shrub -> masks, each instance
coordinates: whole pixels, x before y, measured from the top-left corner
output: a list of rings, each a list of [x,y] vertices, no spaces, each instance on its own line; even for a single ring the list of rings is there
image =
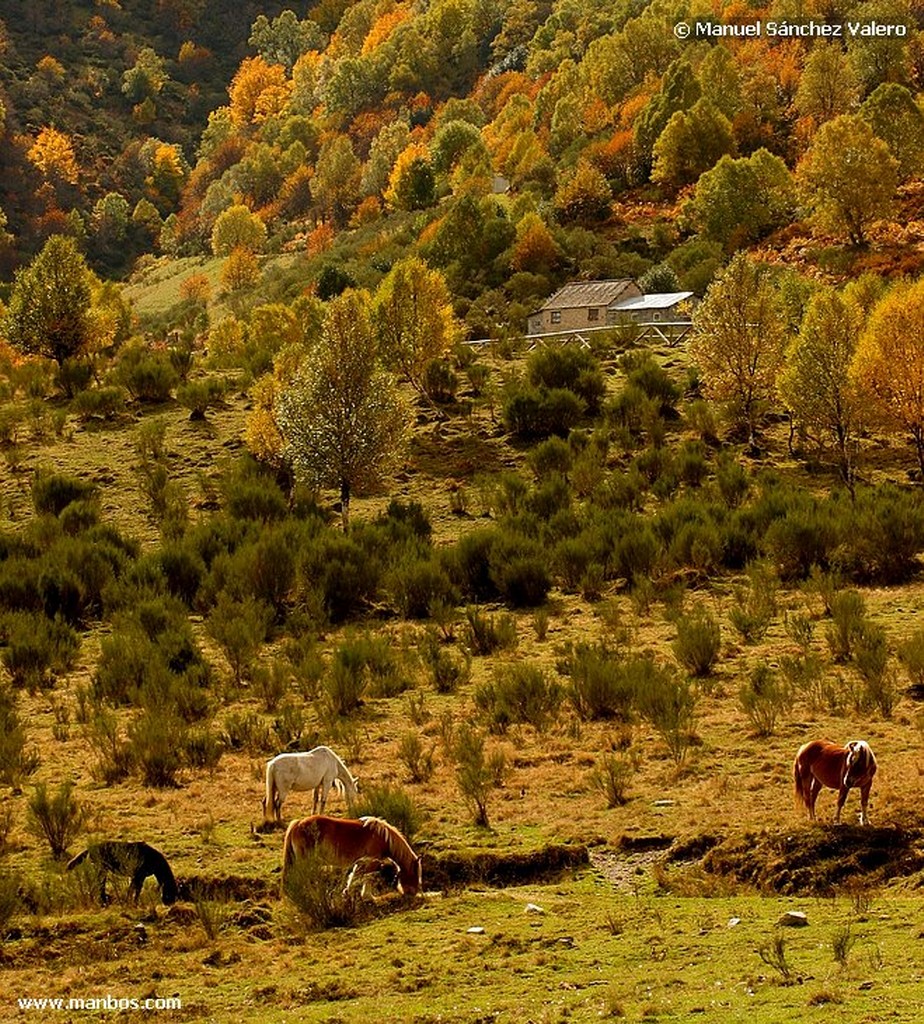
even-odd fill
[[[244,677],[250,677],[252,668],[273,617],[272,609],[262,602],[249,598],[239,602],[222,592],[207,621],[208,633],[221,649],[231,668],[235,683],[239,685]]]
[[[673,760],[679,765],[696,738],[693,730],[697,697],[689,681],[680,678],[668,669],[656,665],[652,658],[637,658],[633,663],[632,679],[639,711],[658,733],[666,745]]]
[[[604,643],[594,644],[581,643],[570,649],[562,668],[571,677],[566,694],[581,720],[616,719],[629,722],[633,714],[635,698],[633,673],[627,669],[626,660]]]
[[[502,413],[504,423],[509,432],[524,440],[543,439],[553,435],[564,437],[578,424],[585,412],[585,402],[572,391],[560,388],[549,390],[539,389],[520,384],[509,393],[504,403]]]
[[[110,421],[117,419],[125,410],[125,391],[119,386],[107,386],[83,391],[76,395],[70,403],[71,410],[83,423],[95,418]]]
[[[606,389],[605,380],[597,360],[588,350],[573,346],[556,346],[547,345],[536,348],[527,360],[527,377],[532,385],[550,392],[554,390],[568,390],[581,398],[589,415],[596,415]]]
[[[551,586],[551,579],[544,559],[539,553],[516,555],[505,561],[502,556],[493,561],[491,572],[501,596],[510,608],[534,608],[544,604]]]
[[[452,744],[452,753],[456,766],[456,781],[463,799],[472,811],[475,824],[484,827],[488,827],[487,801],[495,778],[486,756],[484,735],[464,721],[454,732]]]
[[[184,747],[182,752],[186,764],[194,768],[207,770],[211,774],[217,766],[224,752],[224,748],[219,737],[210,726],[201,726],[186,730]]]
[[[834,595],[831,601],[831,611],[832,621],[826,632],[826,637],[831,654],[835,662],[845,662],[852,657],[855,643],[867,624],[865,603],[861,595],[856,591],[843,591]]]
[[[8,688],[0,688],[0,781],[17,791],[24,778],[34,773],[40,764],[37,752],[26,748],[26,730],[17,710],[14,694]]]
[[[468,607],[465,613],[467,625],[465,639],[471,654],[475,656],[492,654],[497,650],[515,646],[517,641],[516,622],[511,615],[501,615],[497,617],[483,613],[476,608]]]
[[[858,492],[856,500],[844,514],[845,522],[836,556],[837,561],[842,570],[858,583],[892,585],[904,582],[918,569],[917,555],[924,546],[924,506],[917,492],[904,491],[891,484],[874,489],[863,489]]]
[[[333,623],[343,623],[360,612],[377,597],[382,577],[382,567],[378,557],[349,537],[325,536],[306,555],[302,568],[303,575],[318,587],[325,612]]]
[[[464,685],[469,681],[471,672],[471,655],[466,652],[463,658],[454,657],[452,653],[442,645],[435,631],[427,630],[418,647],[420,656],[426,666],[430,669],[434,687],[438,693],[445,694],[454,693],[460,685]]]
[[[693,676],[699,678],[710,675],[719,653],[721,644],[721,639],[719,623],[705,608],[700,607],[692,613],[681,617],[676,621],[677,637],[672,646],[675,656],[680,664]]]
[[[167,401],[179,378],[166,352],[152,350],[144,341],[134,341],[122,347],[113,374],[115,382],[122,385],[134,400],[144,403],[154,403]]]
[[[748,588],[736,587],[734,591],[734,605],[729,613],[730,622],[746,642],[756,642],[763,638],[772,621],[777,609],[776,597],[777,589],[777,580],[771,569],[763,563],[753,563],[748,570]]]
[[[22,882],[21,878],[12,872],[5,872],[0,875],[0,934],[5,934],[8,925],[14,915],[23,909],[20,894]]]
[[[73,664],[80,646],[80,639],[75,630],[60,619],[52,621],[43,616],[37,616],[24,613],[12,613],[6,620],[7,645],[2,654],[3,663],[9,672],[14,686],[27,686],[30,691],[51,686],[53,673],[66,670]]]
[[[58,516],[71,502],[88,500],[95,496],[97,489],[94,484],[66,475],[47,470],[39,470],[34,475],[32,485],[32,501],[37,515],[48,514]]]
[[[83,831],[88,815],[88,810],[74,795],[75,783],[65,782],[60,785],[54,795],[49,794],[44,783],[37,784],[27,806],[27,828],[32,834],[47,841],[53,857],[60,860],[72,841]]]
[[[356,889],[344,891],[344,871],[332,869],[319,852],[311,851],[308,855],[299,858],[286,868],[284,882],[284,894],[309,926],[319,930],[336,927],[349,927],[357,923],[364,911]]]
[[[734,455],[727,451],[720,453],[717,459],[715,470],[716,483],[722,499],[729,508],[737,508],[747,495],[750,487],[750,480],[746,469]]]
[[[259,663],[253,666],[251,672],[252,690],[259,699],[264,710],[268,712],[274,711],[285,696],[289,688],[290,673],[284,662],[277,658],[273,658],[269,663]]]
[[[214,378],[192,381],[180,385],[177,390],[177,400],[179,404],[190,410],[190,419],[200,421],[205,419],[208,408],[220,403],[224,396],[224,387],[221,381]]]
[[[458,595],[443,568],[435,559],[427,558],[397,565],[390,573],[387,584],[399,613],[405,618],[419,619],[429,617],[433,606],[438,603],[449,605],[455,604],[458,599]]]
[[[223,507],[233,519],[249,520],[265,524],[280,521],[285,518],[287,511],[286,498],[276,481],[266,474],[256,470],[248,463],[222,480]]]
[[[116,714],[99,704],[83,728],[84,737],[95,757],[95,762],[91,767],[92,776],[110,786],[126,778],[134,768],[132,746],[122,734]]]
[[[537,478],[542,479],[554,474],[566,475],[571,468],[574,458],[570,447],[567,442],[558,437],[552,437],[538,445],[528,454],[527,461]]]
[[[591,785],[605,797],[607,809],[624,805],[628,799],[628,786],[637,767],[633,758],[607,752],[599,760],[591,775]]]
[[[157,553],[157,559],[168,593],[184,602],[188,607],[192,607],[205,572],[205,565],[199,554],[186,542],[167,542],[162,545]]]
[[[770,736],[774,733],[779,715],[789,710],[792,705],[792,694],[790,688],[780,681],[776,673],[767,665],[763,663],[755,666],[751,672],[747,683],[742,686],[739,692],[739,701],[756,735],[762,737]]]
[[[453,370],[450,361],[446,359],[434,359],[429,362],[424,370],[423,387],[424,391],[434,402],[447,403],[454,401],[458,382],[458,376]]]
[[[494,680],[477,687],[474,695],[475,705],[486,718],[491,731],[504,732],[509,724],[529,723],[539,732],[543,732],[558,713],[563,697],[562,687],[535,664],[519,662],[503,667],[496,671]]]
[[[459,587],[465,597],[477,601],[492,600],[498,596],[496,584],[492,578],[490,557],[492,549],[499,535],[499,531],[492,529],[479,529],[466,534],[444,555],[446,568],[452,581]]]
[[[183,753],[186,743],[188,730],[181,718],[165,709],[145,710],[130,723],[128,733],[133,762],[139,770],[144,785],[159,788],[172,788],[177,786],[176,776],[183,764]]]
[[[233,750],[243,750],[255,755],[263,754],[274,749],[276,745],[267,723],[258,712],[251,710],[242,712],[232,711],[226,716],[221,736],[226,747]]]
[[[429,781],[435,769],[435,745],[426,748],[419,733],[412,731],[406,731],[402,736],[399,742],[397,753],[398,758],[407,769],[411,782],[420,783]]]
[[[382,818],[399,830],[411,842],[421,826],[422,815],[411,795],[400,786],[389,784],[381,784],[364,788],[359,801],[352,811],[357,817],[370,816]]]
[[[904,666],[910,682],[913,687],[924,690],[924,628],[916,630],[900,647],[898,653],[899,659]]]

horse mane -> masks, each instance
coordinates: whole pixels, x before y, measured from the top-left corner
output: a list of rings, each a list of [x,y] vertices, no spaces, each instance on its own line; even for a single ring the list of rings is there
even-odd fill
[[[399,865],[402,871],[411,872],[414,868],[418,859],[409,843],[399,830],[383,819],[372,816],[364,816],[359,819],[365,827],[379,835],[385,842],[390,855]]]

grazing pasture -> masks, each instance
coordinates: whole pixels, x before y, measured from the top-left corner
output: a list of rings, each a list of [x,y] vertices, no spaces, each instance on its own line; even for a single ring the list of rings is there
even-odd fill
[[[108,427],[67,418],[62,434],[28,442],[0,472],[5,534],[29,538],[13,555],[24,580],[38,551],[46,581],[79,538],[81,559],[106,540],[113,570],[95,596],[85,584],[70,604],[47,584],[76,638],[58,663],[28,671],[8,655],[25,647],[10,622],[2,651],[10,678],[7,734],[25,740],[0,796],[0,1019],[30,1020],[20,997],[180,996],[176,1020],[519,1021],[696,1019],[703,1014],[730,1020],[915,1019],[921,870],[919,630],[924,588],[913,568],[896,584],[882,580],[868,551],[859,569],[843,533],[836,565],[801,573],[787,524],[824,516],[833,534],[845,509],[788,454],[784,424],[768,427],[758,456],[735,449],[736,469],[718,449],[700,449],[686,415],[664,419],[671,450],[686,452],[684,466],[653,465],[669,448],[643,445],[626,410],[625,367],[605,358],[606,389],[628,423],[618,451],[583,436],[573,450],[512,440],[488,405],[441,420],[425,414],[392,490],[354,499],[348,538],[324,514],[334,497],[278,499],[276,481],[240,468],[246,397],[232,389],[203,423],[166,404],[157,445],[150,411]],[[263,827],[266,762],[273,754],[332,747],[363,783],[351,814],[381,816],[402,832],[422,859],[422,895],[343,893],[350,865],[330,879],[337,927],[321,927],[292,900],[279,898],[283,830]],[[822,735],[840,744],[862,735],[878,760],[866,828],[856,828],[858,795],[850,794],[837,830],[834,791],[819,793],[815,826],[793,802],[793,759],[802,745]],[[165,908],[151,879],[134,905],[127,880],[109,876],[110,905],[100,907],[98,887],[63,865],[92,842],[142,839],[164,854],[177,880],[178,902]],[[46,466],[96,485],[100,522],[137,539],[137,550],[70,513],[35,515],[34,470]],[[157,517],[141,453],[166,469],[185,502],[186,518]],[[380,576],[358,602],[325,571],[333,561],[357,582],[374,561]],[[866,473],[872,486],[893,475],[901,453],[879,442]],[[63,817],[78,827],[56,859],[42,827]],[[290,794],[282,811],[288,819],[309,813],[308,794]],[[514,373],[528,357],[490,356],[492,372]],[[778,926],[787,911],[806,913],[806,928]],[[760,545],[735,568],[731,545]],[[681,354],[665,349],[658,357],[679,375]],[[602,524],[607,508],[619,521],[610,541]],[[0,579],[5,600],[16,593],[10,572]]]

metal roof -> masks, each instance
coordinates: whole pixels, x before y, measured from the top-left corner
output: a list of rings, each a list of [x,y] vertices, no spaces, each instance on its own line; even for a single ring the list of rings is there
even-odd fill
[[[547,299],[540,308],[541,310],[597,306],[607,307],[612,305],[626,289],[636,286],[632,279],[619,279],[617,280],[573,282],[565,285]]]
[[[653,310],[669,308],[693,296],[692,290],[674,293],[653,293],[625,299],[618,302],[612,308],[618,311],[630,311]]]

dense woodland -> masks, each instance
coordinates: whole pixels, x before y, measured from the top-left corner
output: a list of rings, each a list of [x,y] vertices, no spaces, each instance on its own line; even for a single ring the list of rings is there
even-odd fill
[[[914,792],[924,656],[919,622],[924,480],[924,40],[915,6],[883,0],[843,4],[450,0],[294,5],[188,0],[0,3],[0,665],[0,934],[12,937],[0,960],[18,994],[30,972],[64,967],[117,987],[108,965],[83,948],[101,928],[112,964],[132,958],[189,991],[203,1019],[235,1020],[257,998],[271,1021],[308,1001],[362,1018],[380,997],[390,1020],[460,1020],[455,995],[482,971],[481,953],[463,947],[459,981],[410,956],[362,990],[342,986],[322,949],[311,961],[319,986],[267,985],[256,948],[282,960],[311,931],[362,923],[348,941],[358,963],[390,928],[428,949],[433,903],[343,896],[341,878],[278,899],[278,832],[255,830],[267,756],[329,743],[364,777],[361,812],[382,815],[425,850],[424,869],[453,928],[473,909],[458,887],[497,875],[540,885],[524,865],[565,842],[605,860],[664,840],[692,873],[664,868],[630,883],[642,925],[605,911],[588,876],[539,893],[586,921],[583,942],[535,952],[524,923],[500,954],[495,1009],[519,1020],[530,978],[582,977],[554,1020],[696,1012],[717,971],[758,1002],[723,1002],[722,1011],[795,1012],[784,946],[749,936],[749,956],[781,979],[740,975],[741,949],[683,946],[705,978],[680,995],[664,980],[656,1000],[632,965],[668,928],[645,894],[690,898],[674,914],[677,933],[718,934],[713,901],[777,892],[837,896],[850,873],[918,886],[924,855]],[[806,738],[870,738],[884,767],[873,797],[874,845],[845,867],[823,846],[770,848],[791,810],[791,755]],[[692,291],[697,299],[689,339],[654,346],[629,322],[584,339],[528,345],[525,317],[567,280],[635,279],[645,292]],[[61,870],[87,837],[146,838],[168,853],[180,880],[181,905],[163,913],[147,890],[149,948],[131,938],[140,908],[99,908],[95,880]],[[902,25],[902,34],[814,38],[678,38],[676,23],[732,26],[791,21]],[[875,930],[855,889],[848,924],[899,964],[889,997],[900,1020],[912,953]],[[858,998],[846,938],[812,1005]],[[210,993],[201,965],[236,970],[240,997]],[[626,956],[627,976],[596,992],[599,963]],[[75,929],[43,962],[46,918]],[[665,947],[665,977],[687,970]]]

